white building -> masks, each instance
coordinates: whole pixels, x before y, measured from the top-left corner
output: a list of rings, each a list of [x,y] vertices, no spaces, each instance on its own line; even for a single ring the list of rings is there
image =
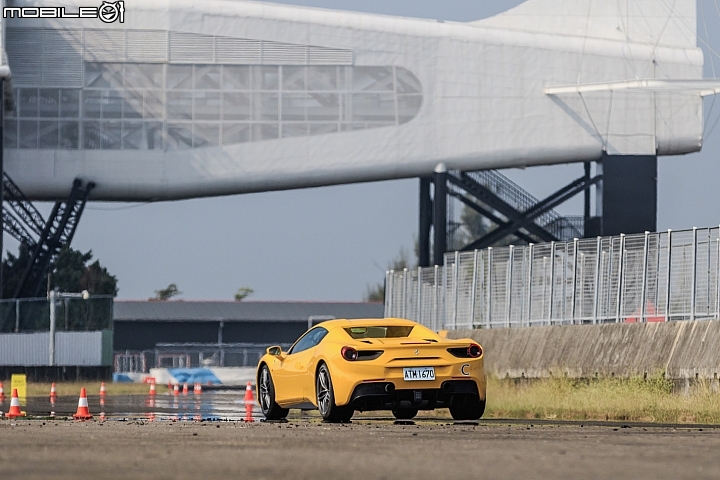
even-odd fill
[[[410,177],[431,173],[439,162],[455,169],[468,170],[596,160],[604,155],[678,155],[700,150],[704,125],[701,96],[716,92],[713,82],[702,82],[703,56],[697,45],[695,0],[676,0],[672,6],[653,0],[531,0],[499,16],[471,23],[442,22],[275,5],[243,0],[126,0],[123,22],[84,18],[16,18],[5,18],[5,47],[9,61],[16,109],[4,119],[5,169],[31,199],[66,198],[74,177],[96,183],[92,200],[164,200]],[[32,16],[45,3],[33,0],[16,0],[11,5]],[[85,1],[59,0],[66,12],[76,12]]]

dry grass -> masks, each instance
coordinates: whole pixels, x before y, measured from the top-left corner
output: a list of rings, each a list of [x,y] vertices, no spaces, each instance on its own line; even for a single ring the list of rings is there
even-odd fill
[[[720,393],[716,384],[698,382],[685,396],[673,392],[673,383],[660,375],[649,379],[635,378],[626,379],[612,378],[591,380],[551,379],[517,383],[511,380],[488,380],[488,402],[485,416],[499,418],[630,421],[681,423],[720,423]]]

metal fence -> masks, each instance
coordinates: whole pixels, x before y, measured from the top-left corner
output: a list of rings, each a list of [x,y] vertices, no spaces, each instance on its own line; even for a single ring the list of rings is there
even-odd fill
[[[78,294],[71,297],[66,294],[58,294],[54,299],[55,308],[54,312],[55,320],[54,331],[90,331],[111,330],[113,322],[113,297],[109,295],[93,295],[85,300]],[[51,303],[49,298],[22,298],[24,299],[0,300],[0,333],[25,333],[51,331]]]
[[[552,325],[674,321],[679,320],[720,319],[720,227],[589,239],[451,253],[445,256],[444,266],[387,272],[385,316],[410,318],[434,329],[496,328]]]
[[[118,351],[114,353],[114,361],[115,373],[148,373],[150,368],[190,368],[213,367],[255,367],[266,352],[268,345],[264,344],[242,343],[181,343],[177,344],[159,343],[154,350],[136,351]],[[279,344],[286,351],[291,344]]]

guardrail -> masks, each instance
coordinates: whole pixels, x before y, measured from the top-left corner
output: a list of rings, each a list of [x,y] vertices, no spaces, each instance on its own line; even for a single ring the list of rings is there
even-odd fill
[[[505,247],[445,254],[444,266],[386,272],[385,316],[410,318],[436,330],[443,329],[518,327],[553,325],[720,319],[720,227],[587,239],[543,244]]]
[[[269,345],[265,344],[239,343],[159,343],[154,350],[134,351],[114,351],[114,373],[148,373],[150,368],[190,368],[213,367],[256,367]],[[284,350],[288,349],[292,344],[279,344]]]

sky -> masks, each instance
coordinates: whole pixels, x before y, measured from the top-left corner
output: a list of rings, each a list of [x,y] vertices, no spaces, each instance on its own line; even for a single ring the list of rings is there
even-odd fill
[[[368,286],[382,282],[388,264],[402,248],[412,251],[418,228],[418,179],[148,204],[89,203],[74,237],[72,248],[91,252],[119,281],[119,299],[146,299],[172,282],[177,284],[184,300],[231,300],[239,287],[251,287],[255,292],[249,300],[298,301],[361,301]],[[658,226],[660,230],[720,225],[720,125],[706,141],[702,152],[681,157],[668,157],[659,159],[659,183]],[[455,21],[471,21],[497,14],[522,2],[515,0],[471,1],[463,0],[287,0],[280,3]],[[501,171],[537,197],[542,198],[583,174],[581,164]],[[558,208],[560,214],[582,214],[581,197]],[[720,32],[717,14],[709,22],[709,32]],[[720,99],[711,116],[710,127],[720,113]],[[5,236],[6,246],[15,253],[17,244]],[[40,206],[44,214],[50,210],[49,203]],[[710,45],[720,45],[711,38]],[[700,0],[709,6],[714,2]]]

